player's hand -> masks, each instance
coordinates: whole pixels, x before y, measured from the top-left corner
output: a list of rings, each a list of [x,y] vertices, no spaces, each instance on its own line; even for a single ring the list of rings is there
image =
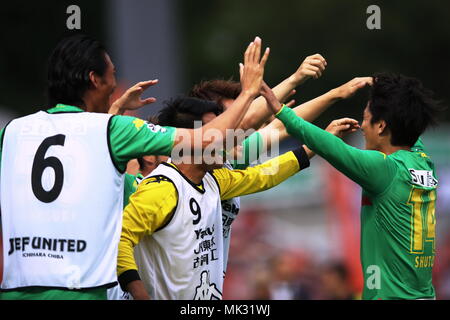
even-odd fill
[[[342,99],[347,99],[351,97],[359,90],[367,86],[371,86],[373,83],[373,78],[371,77],[357,77],[335,89],[334,88],[334,92],[337,98]]]
[[[269,55],[270,50],[268,47],[261,58],[261,49],[262,43],[260,38],[256,37],[254,41],[250,43],[245,52],[244,57],[244,64],[240,63],[240,79],[242,90],[242,92],[247,94],[251,97],[256,97],[260,92],[263,79],[265,65]]]
[[[142,99],[141,97],[144,91],[150,87],[156,85],[158,82],[158,80],[150,80],[146,81],[140,82],[130,88],[118,99],[114,102],[110,109],[109,113],[118,114],[123,114],[127,110],[135,110],[140,108],[144,106],[155,102],[157,98],[153,97]]]
[[[263,81],[262,80],[262,84],[260,93],[266,100],[268,106],[272,112],[273,114],[277,114],[281,109],[282,108],[282,104],[280,103],[270,87]]]
[[[310,78],[317,79],[321,77],[327,65],[327,63],[325,59],[322,55],[318,54],[314,54],[314,55],[306,57],[303,62],[297,70],[290,78],[294,81],[296,85],[300,85]]]
[[[338,137],[342,138],[344,135],[357,131],[360,127],[357,120],[350,118],[341,118],[343,119],[338,119],[331,122],[325,130],[330,133]]]

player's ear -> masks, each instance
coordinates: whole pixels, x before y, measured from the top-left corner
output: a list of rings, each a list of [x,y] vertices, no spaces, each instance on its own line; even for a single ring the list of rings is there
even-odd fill
[[[381,120],[377,123],[378,133],[380,135],[384,135],[388,133],[387,125],[385,120]]]
[[[94,71],[90,71],[89,73],[89,77],[91,85],[95,88],[97,88],[99,87],[101,83],[101,79]]]

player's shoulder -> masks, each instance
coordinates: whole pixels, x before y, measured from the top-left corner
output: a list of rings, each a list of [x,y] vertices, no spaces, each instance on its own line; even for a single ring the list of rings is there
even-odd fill
[[[166,191],[169,192],[173,190],[176,190],[174,182],[169,178],[163,175],[153,175],[155,176],[150,176],[143,179],[139,185],[138,187],[138,191],[154,191],[158,190],[162,192]]]

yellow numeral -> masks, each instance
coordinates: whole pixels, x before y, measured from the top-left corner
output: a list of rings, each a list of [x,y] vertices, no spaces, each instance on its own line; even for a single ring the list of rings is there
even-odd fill
[[[410,252],[416,254],[424,254],[424,246],[425,242],[432,242],[433,254],[435,249],[434,244],[435,246],[435,210],[436,190],[432,190],[418,189],[413,187],[409,199],[408,204],[412,205],[411,224],[411,241]],[[424,210],[425,212],[425,218],[424,215]]]

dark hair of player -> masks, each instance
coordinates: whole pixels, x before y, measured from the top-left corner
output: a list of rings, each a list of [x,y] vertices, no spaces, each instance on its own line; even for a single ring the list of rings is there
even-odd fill
[[[70,105],[84,106],[83,96],[90,85],[89,73],[93,71],[100,76],[103,76],[107,68],[105,56],[106,52],[102,44],[98,41],[83,34],[78,33],[64,38],[57,44],[50,57],[48,63],[48,86],[47,93],[49,106],[52,107],[59,103]]]
[[[241,83],[229,80],[223,80],[219,79],[217,80],[203,81],[199,84],[195,85],[189,94],[189,96],[205,100],[213,101],[220,104],[222,99],[236,99],[241,92]]]
[[[436,114],[443,109],[439,102],[433,99],[433,92],[425,88],[419,80],[401,75],[388,73],[379,73],[374,75],[374,83],[370,90],[369,104],[368,108],[372,116],[371,124],[383,119],[391,134],[391,144],[395,146],[408,146],[412,147],[423,132],[431,125],[436,123]]]
[[[165,102],[165,106],[159,113],[157,122],[161,126],[171,126],[181,128],[186,128],[190,129],[194,128],[194,121],[201,121],[204,114],[211,112],[218,115],[224,110],[220,105],[214,102],[191,97],[179,97]]]

